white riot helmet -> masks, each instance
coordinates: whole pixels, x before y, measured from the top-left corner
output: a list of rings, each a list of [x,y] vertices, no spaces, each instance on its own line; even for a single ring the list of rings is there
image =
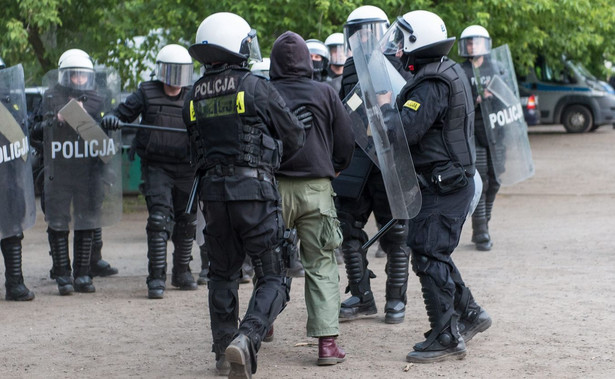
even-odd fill
[[[270,65],[270,58],[263,58],[262,61],[257,61],[253,63],[250,69],[254,74],[262,76],[266,78],[269,78]]]
[[[345,49],[346,54],[349,55],[350,46],[349,43],[349,38],[359,30],[364,29],[371,31],[374,35],[376,40],[380,40],[389,26],[388,18],[384,11],[377,7],[369,5],[365,5],[358,8],[351,12],[347,19],[347,21],[344,25]]]
[[[170,44],[163,47],[156,56],[156,75],[158,80],[170,86],[179,87],[187,86],[191,84],[193,73],[193,68],[192,59],[187,49],[182,46],[175,44]]]
[[[6,65],[2,58],[0,56],[0,69],[2,69],[6,68]]]
[[[397,52],[403,53],[404,68],[407,70],[413,70],[412,66],[417,63],[427,63],[431,61],[439,59],[448,54],[455,41],[455,37],[448,38],[446,26],[439,16],[431,12],[421,10],[417,10],[405,14],[397,18],[396,22],[390,27],[385,36],[381,41],[384,54],[393,54]]]
[[[458,52],[459,56],[469,58],[476,56],[486,55],[490,54],[492,43],[489,33],[485,28],[479,25],[472,25],[463,30],[458,43]]]
[[[66,51],[61,55],[58,61],[58,68],[62,63],[62,62],[66,57],[74,55],[81,56],[87,58],[91,60],[91,58],[88,53],[80,49],[73,48]]]
[[[338,66],[343,66],[347,58],[344,49],[344,37],[343,33],[334,33],[327,37],[324,43],[329,50],[330,58],[330,64]]]
[[[254,61],[258,61],[262,60],[255,29],[252,29],[248,23],[241,17],[235,14],[226,12],[221,12],[210,15],[201,22],[196,34],[196,42],[189,49],[190,55],[196,60],[204,64],[209,64],[217,62],[239,64],[245,63],[249,60]]]
[[[95,74],[92,61],[89,56],[78,52],[74,52],[70,54],[63,54],[59,63],[58,72],[58,83],[62,86],[79,90],[93,90],[95,87]]]
[[[310,54],[318,55],[322,58],[323,64],[322,69],[326,68],[330,59],[329,51],[326,46],[322,41],[315,39],[309,39],[305,41],[308,48]]]

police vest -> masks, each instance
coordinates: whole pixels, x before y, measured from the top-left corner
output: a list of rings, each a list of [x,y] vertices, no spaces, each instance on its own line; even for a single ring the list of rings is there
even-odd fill
[[[264,79],[251,74],[247,69],[233,67],[207,73],[194,85],[194,96],[191,106],[191,113],[196,119],[196,125],[189,130],[196,150],[197,165],[200,170],[207,170],[213,167],[227,166],[238,166],[264,169],[271,173],[280,166],[281,154],[281,142],[273,138],[257,111],[254,95],[257,83]]]
[[[176,99],[172,99],[165,94],[163,84],[158,81],[149,81],[141,84],[140,88],[144,96],[145,109],[142,115],[141,123],[147,125],[154,125],[180,129],[186,129],[182,116],[183,105],[188,92],[184,88]],[[166,162],[189,162],[189,145],[187,133],[166,132],[147,129],[138,129],[137,138],[139,155],[145,159]]]
[[[430,128],[419,143],[418,151],[413,151],[413,159],[418,172],[421,169],[432,169],[433,163],[451,161],[460,163],[468,174],[473,175],[475,171],[474,165],[475,161],[474,132],[474,104],[470,87],[463,69],[453,61],[444,58],[444,60],[427,64],[417,73],[409,84],[403,88],[398,98],[398,109],[402,109],[403,103],[414,88],[424,81],[437,79],[446,83],[449,88],[448,110],[445,117]]]

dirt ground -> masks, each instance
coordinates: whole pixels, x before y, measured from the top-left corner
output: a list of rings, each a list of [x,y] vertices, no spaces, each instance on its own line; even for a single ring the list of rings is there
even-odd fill
[[[275,340],[262,346],[256,378],[410,378],[414,377],[483,378],[615,378],[615,298],[612,294],[615,276],[615,232],[615,173],[613,153],[615,131],[607,125],[590,134],[568,135],[561,126],[531,127],[530,138],[536,170],[535,177],[515,186],[503,188],[497,198],[491,224],[493,251],[477,252],[470,243],[470,225],[466,223],[461,242],[453,257],[476,299],[493,317],[493,327],[470,341],[466,359],[427,365],[407,365],[404,358],[429,327],[417,278],[410,273],[406,319],[402,324],[390,325],[383,323],[385,258],[375,258],[370,249],[370,267],[378,276],[372,283],[380,312],[374,317],[341,324],[340,344],[348,351],[346,363],[318,368],[316,340],[305,337],[306,315],[302,279],[294,279],[290,303],[277,320]],[[39,212],[36,225],[24,234],[24,272],[27,285],[36,293],[36,299],[28,304],[0,300],[0,378],[133,377],[161,378],[180,377],[191,378],[215,376],[205,287],[186,292],[168,288],[163,300],[147,300],[145,280],[147,269],[145,233],[146,213],[142,204],[129,198],[121,223],[104,229],[103,256],[121,271],[116,277],[95,278],[96,293],[59,297],[55,281],[49,279],[50,260],[44,220]],[[243,313],[252,287],[250,283],[239,287]],[[201,264],[196,246],[192,269],[197,274]],[[340,292],[346,285],[345,272],[340,265]],[[376,230],[372,222],[367,230],[372,234]]]

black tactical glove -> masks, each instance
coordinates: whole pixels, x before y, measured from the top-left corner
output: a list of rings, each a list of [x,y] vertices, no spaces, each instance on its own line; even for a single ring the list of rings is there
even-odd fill
[[[306,106],[302,105],[293,111],[293,113],[303,125],[306,131],[312,127],[313,117],[313,116],[312,112],[308,110]]]
[[[101,126],[103,129],[110,130],[118,130],[120,127],[120,121],[118,117],[112,114],[108,114],[103,117],[103,118],[101,122]]]

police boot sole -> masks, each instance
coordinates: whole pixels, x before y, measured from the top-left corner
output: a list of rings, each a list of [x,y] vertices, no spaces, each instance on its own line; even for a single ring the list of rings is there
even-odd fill
[[[385,318],[384,322],[387,324],[397,324],[402,323],[405,319],[405,312],[399,312],[395,313],[389,312],[385,314]]]
[[[172,285],[180,290],[185,291],[190,291],[197,290],[198,288],[198,286],[196,282],[188,283],[175,283],[171,282]]]
[[[477,242],[476,245],[476,249],[479,251],[490,251],[493,245],[491,241],[486,241],[488,242]]]
[[[432,363],[455,359],[458,360],[464,359],[466,355],[466,348],[460,350],[456,347],[450,349],[439,351],[422,351],[424,352],[416,351],[411,352],[406,356],[406,361],[412,363]]]
[[[363,316],[369,316],[377,314],[377,308],[374,304],[367,307],[363,307],[343,308],[340,309],[339,318],[340,321],[348,321],[356,319]]]
[[[226,360],[230,363],[230,371],[228,375],[228,379],[249,379],[252,377],[250,369],[248,365],[249,356],[246,356],[245,351],[238,346],[232,344],[227,347],[225,351]]]
[[[477,334],[485,331],[491,327],[492,323],[492,319],[489,317],[483,321],[467,331],[467,333],[461,335],[466,343],[470,341]]]
[[[148,290],[148,298],[151,299],[163,299],[164,295],[164,290],[161,290],[158,289],[154,290]]]
[[[74,286],[74,291],[80,293],[93,293],[96,291],[95,287],[91,284],[88,285]]]
[[[109,266],[109,267],[102,269],[92,269],[91,267],[89,274],[92,278],[97,277],[105,277],[115,275],[119,273],[118,269]]]
[[[26,290],[28,291],[18,294],[11,294],[7,291],[6,293],[5,300],[10,301],[30,301],[34,299],[35,297],[34,293],[32,291]]]
[[[197,284],[200,285],[205,285],[207,284],[209,280],[208,278],[200,277],[197,280]]]
[[[58,290],[60,295],[63,296],[71,295],[74,291],[74,288],[72,284],[67,284],[65,285],[58,285]]]

